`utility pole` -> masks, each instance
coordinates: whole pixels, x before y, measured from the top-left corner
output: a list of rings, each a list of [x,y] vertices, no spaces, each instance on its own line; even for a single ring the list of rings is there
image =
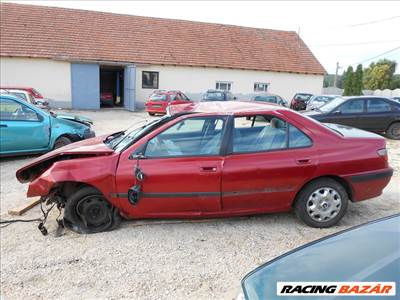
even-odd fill
[[[336,66],[336,70],[334,80],[334,87],[337,87],[337,83],[338,71],[341,67],[339,66],[339,62],[337,62]]]

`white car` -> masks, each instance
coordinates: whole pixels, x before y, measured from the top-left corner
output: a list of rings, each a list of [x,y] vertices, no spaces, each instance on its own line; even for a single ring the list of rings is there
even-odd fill
[[[0,93],[3,94],[10,94],[15,96],[42,109],[48,109],[48,102],[42,99],[37,99],[32,96],[28,91],[20,89],[0,89]]]
[[[326,104],[335,98],[340,97],[336,95],[314,95],[316,96],[312,96],[310,100],[307,103],[306,110],[313,110],[322,106]]]

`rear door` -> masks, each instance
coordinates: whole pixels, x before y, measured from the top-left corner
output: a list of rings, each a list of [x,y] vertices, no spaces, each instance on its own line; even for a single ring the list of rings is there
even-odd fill
[[[222,201],[224,210],[247,212],[277,211],[289,209],[299,186],[309,177],[313,174],[316,167],[317,159],[316,152],[311,139],[304,133],[284,120],[271,115],[262,115],[255,117],[234,117],[232,140],[229,153],[226,157],[222,175]]]
[[[27,106],[11,99],[1,98],[1,108],[0,106],[1,116],[0,126],[1,134],[1,152],[38,151],[47,149],[49,142],[50,133],[49,120]]]
[[[366,104],[367,114],[365,117],[366,119],[363,128],[368,130],[381,132],[385,131],[390,124],[393,119],[394,112],[392,112],[392,107],[390,103],[384,99],[380,98],[371,98],[366,100]]]
[[[117,190],[122,199],[121,204],[129,214],[140,216],[166,216],[164,217],[199,215],[203,213],[221,211],[221,173],[223,162],[223,158],[220,154],[226,119],[225,117],[193,117],[179,121],[155,136],[150,138],[143,151],[145,158],[138,161],[129,159],[130,151],[125,151],[121,156],[117,172]],[[128,189],[138,183],[133,173],[137,163],[145,175],[145,179],[141,184],[141,198],[135,206],[128,203],[127,194]]]

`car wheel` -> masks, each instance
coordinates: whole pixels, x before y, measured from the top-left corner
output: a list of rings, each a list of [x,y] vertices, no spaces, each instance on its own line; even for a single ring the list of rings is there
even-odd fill
[[[150,117],[151,116],[155,116],[155,113],[148,113]]]
[[[308,184],[302,189],[298,195],[294,206],[296,214],[303,222],[310,226],[320,228],[328,228],[338,223],[345,213],[348,205],[348,195],[345,189],[341,184],[334,180],[329,178],[321,178]]]
[[[119,226],[121,219],[118,209],[112,206],[103,195],[103,194],[96,189],[91,187],[84,187],[72,194],[66,201],[64,215],[64,225],[68,228],[78,233],[94,233],[112,230]]]
[[[72,143],[72,140],[64,136],[59,137],[57,140],[56,140],[54,144],[54,148],[52,149],[57,149],[69,144]]]
[[[388,128],[386,132],[387,137],[391,139],[399,140],[400,138],[400,122],[396,122],[396,123],[391,124]]]

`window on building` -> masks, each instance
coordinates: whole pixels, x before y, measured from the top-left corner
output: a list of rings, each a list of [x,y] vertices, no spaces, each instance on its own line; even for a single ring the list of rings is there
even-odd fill
[[[159,72],[143,71],[142,74],[142,88],[151,89],[158,89],[159,87]]]
[[[230,91],[232,88],[232,82],[228,82],[218,81],[216,83],[216,88],[217,90],[221,90]]]
[[[254,92],[267,92],[269,83],[261,83],[257,82],[255,83],[254,84]]]

